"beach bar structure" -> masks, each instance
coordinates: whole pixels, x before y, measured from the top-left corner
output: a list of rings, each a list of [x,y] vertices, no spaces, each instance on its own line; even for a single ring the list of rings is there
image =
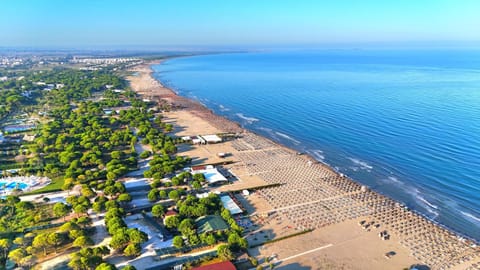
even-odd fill
[[[187,142],[191,142],[193,144],[205,144],[209,143],[210,144],[215,143],[219,143],[223,141],[222,138],[217,135],[213,134],[209,135],[205,135],[187,136],[183,136],[182,139],[183,140]]]
[[[221,196],[220,197],[221,201],[225,209],[227,209],[230,213],[232,215],[240,214],[244,212],[243,211],[239,205],[234,201],[230,195],[223,195]]]
[[[208,166],[196,166],[191,168],[191,173],[194,174],[200,173],[203,174],[206,180],[209,185],[219,184],[228,182],[227,178],[221,173],[215,167],[211,165],[206,165]]]
[[[221,139],[218,135],[214,135],[215,134],[211,135],[202,135],[202,136],[207,143],[218,143],[222,142],[222,137]]]

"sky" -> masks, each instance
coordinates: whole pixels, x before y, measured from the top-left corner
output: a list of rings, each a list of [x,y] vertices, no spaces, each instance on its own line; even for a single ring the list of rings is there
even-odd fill
[[[101,46],[182,46],[186,47],[205,46],[316,46],[340,44],[416,44],[444,45],[480,44],[480,0],[325,0],[189,0],[159,0],[155,1],[137,0],[0,0],[0,47],[17,46],[35,47],[50,46],[64,47]]]

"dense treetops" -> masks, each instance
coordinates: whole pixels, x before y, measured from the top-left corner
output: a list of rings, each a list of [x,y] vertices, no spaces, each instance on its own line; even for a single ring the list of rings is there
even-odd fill
[[[134,150],[134,144],[138,141],[132,129],[149,120],[150,114],[143,115],[137,110],[147,108],[128,90],[121,96],[107,89],[105,100],[85,101],[96,92],[105,90],[107,85],[114,88],[124,87],[124,82],[111,73],[69,70],[56,71],[58,72],[29,73],[25,78],[14,83],[0,84],[0,100],[8,98],[12,108],[8,113],[16,113],[13,107],[25,109],[21,106],[27,97],[17,95],[27,88],[38,93],[33,100],[29,100],[28,107],[37,106],[38,110],[46,109],[47,113],[34,142],[28,145],[29,156],[20,173],[32,173],[64,178],[63,189],[70,191],[76,184],[81,184],[81,195],[70,196],[66,198],[66,203],[46,204],[35,204],[19,200],[18,197],[10,196],[0,200],[0,248],[5,256],[0,257],[0,268],[4,267],[7,256],[20,266],[28,267],[34,264],[37,257],[43,257],[69,245],[82,249],[73,255],[69,265],[72,269],[110,269],[111,265],[103,263],[102,257],[111,251],[106,247],[87,248],[95,243],[91,238],[90,219],[87,212],[92,207],[97,213],[108,209],[107,218],[116,220],[120,225],[110,225],[116,222],[111,220],[108,228],[116,240],[111,246],[120,247],[127,256],[138,256],[140,245],[147,237],[145,233],[124,226],[122,205],[127,204],[131,199],[123,184],[115,179],[137,166],[137,155]],[[34,232],[18,237],[13,243],[9,237],[31,226],[46,223],[55,217],[65,221],[63,225],[44,232],[33,228]],[[106,115],[103,109],[112,104],[119,105],[123,104],[122,97],[137,105],[133,108],[125,107],[126,112],[123,117],[118,115]],[[127,235],[127,242],[119,241],[121,235]],[[47,90],[43,90],[44,84],[55,84]],[[38,85],[31,82],[43,82]],[[119,229],[114,232],[115,226]]]
[[[0,266],[4,264],[7,256],[19,265],[28,267],[34,264],[38,258],[69,246],[77,248],[67,266],[73,269],[115,269],[115,267],[103,261],[103,256],[110,254],[110,249],[129,257],[141,255],[141,244],[148,240],[148,235],[135,228],[128,228],[124,218],[132,200],[123,183],[116,180],[128,172],[137,169],[137,159],[151,157],[149,169],[144,172],[144,176],[152,179],[150,191],[147,196],[151,202],[167,199],[175,201],[178,214],[164,219],[165,226],[175,234],[173,241],[175,247],[194,246],[201,244],[214,245],[219,242],[228,244],[219,247],[219,256],[225,259],[233,258],[232,251],[246,249],[246,240],[241,237],[242,230],[227,210],[223,208],[220,198],[215,193],[200,199],[193,195],[201,188],[205,180],[202,174],[195,175],[182,171],[192,159],[176,155],[177,145],[182,140],[165,135],[174,127],[162,122],[162,117],[154,114],[151,105],[137,98],[132,91],[115,92],[111,89],[126,87],[124,81],[111,73],[102,71],[58,70],[54,72],[31,73],[19,82],[8,82],[0,84],[0,101],[4,100],[9,114],[22,103],[49,111],[45,120],[39,128],[35,141],[28,145],[29,156],[20,173],[35,173],[63,179],[63,190],[70,191],[76,184],[80,189],[80,195],[67,196],[66,203],[36,205],[28,202],[22,202],[16,197],[10,196],[0,200],[0,231],[19,231],[50,218],[58,218],[64,222],[54,230],[40,231],[19,237],[13,242],[6,238],[0,240],[0,250],[6,256],[0,257]],[[97,214],[104,212],[105,226],[111,237],[109,246],[93,247],[90,208]],[[205,215],[220,215],[229,225],[228,231],[198,233],[194,220]],[[152,206],[152,215],[160,221],[167,210],[160,202]],[[26,87],[36,93],[36,100],[30,100],[21,94]],[[151,151],[137,153],[135,147],[138,142],[150,146]],[[45,90],[34,81],[55,85],[53,89]],[[104,112],[112,106],[120,111]]]
[[[47,217],[49,212],[48,207],[36,207],[33,203],[24,201],[20,201],[19,197],[13,196],[8,196],[0,200],[0,232],[4,233],[9,232],[20,230],[24,228],[32,226],[38,223]]]
[[[0,107],[0,119],[11,113],[20,109],[27,110],[29,106],[41,106],[45,105],[52,106],[66,105],[73,101],[78,101],[90,97],[92,93],[104,90],[106,85],[112,86],[112,88],[123,88],[127,85],[121,78],[107,71],[88,71],[68,69],[60,70],[55,70],[47,71],[28,71],[20,73],[8,80],[0,82],[0,104],[5,105]],[[24,79],[17,79],[22,75]],[[48,84],[54,85],[50,88]]]

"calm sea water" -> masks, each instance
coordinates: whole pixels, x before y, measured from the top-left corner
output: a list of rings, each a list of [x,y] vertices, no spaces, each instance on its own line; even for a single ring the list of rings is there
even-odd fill
[[[274,52],[210,55],[173,59],[153,67],[157,78],[182,95],[196,99],[219,114],[236,121],[246,128],[300,151],[305,152],[375,190],[394,198],[429,217],[461,233],[480,240],[480,51],[400,51],[346,50],[342,51],[290,52]]]

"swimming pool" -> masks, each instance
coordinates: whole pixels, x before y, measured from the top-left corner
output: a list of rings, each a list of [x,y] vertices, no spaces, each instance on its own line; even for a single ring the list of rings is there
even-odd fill
[[[0,191],[10,191],[14,189],[18,188],[22,190],[26,189],[28,186],[28,184],[22,182],[12,181],[7,182],[3,181],[0,181]]]

